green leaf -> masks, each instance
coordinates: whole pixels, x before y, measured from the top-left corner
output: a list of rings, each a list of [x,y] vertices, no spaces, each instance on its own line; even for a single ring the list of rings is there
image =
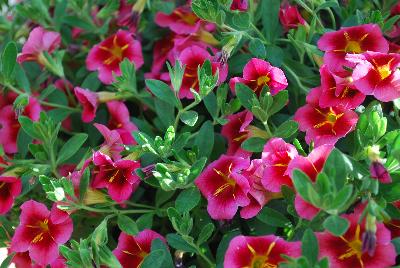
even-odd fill
[[[269,62],[274,66],[279,67],[282,65],[283,61],[285,55],[283,49],[279,47],[274,45],[270,45],[266,46],[266,57]]]
[[[145,214],[141,216],[136,220],[136,221],[139,231],[141,231],[145,229],[151,229],[153,224],[153,214]]]
[[[211,92],[203,99],[204,105],[205,103],[206,108],[210,114],[212,118],[213,118],[217,117],[218,111],[217,97],[216,96],[214,93],[215,92]]]
[[[107,4],[97,13],[96,17],[100,19],[105,19],[109,17],[116,11],[117,11],[120,5],[118,0],[109,0],[105,3]]]
[[[261,2],[262,22],[264,27],[263,29],[265,33],[266,37],[269,42],[273,42],[276,37],[278,36],[279,32],[277,31],[279,23],[279,19],[278,17],[280,6],[280,2],[282,1],[276,0],[265,0]]]
[[[196,123],[198,119],[198,113],[195,111],[185,111],[185,112],[181,114],[180,119],[183,123],[189,126],[194,126]]]
[[[34,129],[33,122],[29,117],[23,116],[19,116],[18,119],[19,123],[20,123],[23,130],[31,137],[35,139],[41,140],[44,138]]]
[[[215,228],[213,223],[209,223],[205,225],[204,225],[200,232],[198,237],[197,244],[200,245],[204,243],[210,238],[213,233]]]
[[[349,224],[348,220],[339,216],[335,215],[332,215],[325,219],[325,220],[323,223],[323,227],[331,233],[336,236],[340,236],[344,234],[347,230],[349,226]]]
[[[59,153],[58,159],[57,160],[57,164],[62,163],[72,157],[81,147],[86,140],[88,136],[86,133],[80,133],[76,134],[72,137],[64,144]]]
[[[266,51],[265,47],[263,43],[260,39],[256,38],[255,38],[251,40],[249,44],[249,49],[250,51],[255,57],[260,58],[265,58],[266,56]]]
[[[235,29],[240,30],[247,30],[250,26],[251,21],[250,14],[246,12],[241,12],[237,13],[232,13],[232,23]]]
[[[204,122],[197,135],[194,142],[195,146],[197,146],[199,150],[199,157],[209,157],[212,151],[214,144],[214,130],[213,125],[211,121],[208,121]]]
[[[346,181],[348,172],[351,171],[351,165],[350,161],[346,158],[344,154],[339,151],[338,149],[334,148],[329,155],[325,163],[323,168],[323,172],[327,174],[330,179],[333,180],[335,186],[337,191],[341,190],[344,185]]]
[[[247,86],[241,83],[236,83],[235,88],[236,95],[240,101],[241,105],[250,111],[252,111],[254,99],[258,101],[256,94]]]
[[[6,268],[10,267],[11,262],[13,257],[14,257],[14,255],[16,254],[12,253],[6,257],[2,262],[0,266],[0,268]]]
[[[165,252],[161,250],[152,250],[144,259],[142,264],[139,266],[142,268],[159,268],[163,267],[163,264],[165,256]]]
[[[295,187],[296,190],[304,200],[310,202],[309,194],[308,189],[310,186],[312,189],[312,185],[310,180],[308,176],[302,171],[298,169],[295,169],[293,172],[293,183]]]
[[[108,237],[107,228],[108,218],[106,217],[95,229],[92,234],[92,236],[91,238],[93,243],[98,246],[105,245],[106,245],[108,241]]]
[[[304,233],[302,240],[302,255],[306,257],[311,265],[313,267],[315,266],[314,265],[318,260],[319,248],[318,241],[314,233],[311,229],[307,229]]]
[[[241,145],[242,148],[247,151],[252,152],[262,152],[263,150],[263,148],[266,142],[265,139],[257,137],[251,137],[243,142]]]
[[[85,171],[84,171],[79,184],[79,199],[82,201],[85,197],[90,181],[90,169],[88,168],[86,168]]]
[[[171,104],[178,108],[182,105],[181,104],[180,102],[174,94],[170,87],[165,83],[161,81],[152,79],[148,79],[145,81],[146,85],[155,96],[159,99],[163,101]]]
[[[151,251],[153,251],[160,250],[164,252],[165,256],[163,260],[162,268],[173,268],[175,267],[172,259],[171,254],[166,244],[161,239],[157,238],[153,240],[151,246]]]
[[[186,189],[179,194],[175,202],[175,206],[177,210],[181,213],[189,212],[195,207],[196,207],[200,200],[201,196],[199,191],[196,186],[188,189]]]
[[[284,138],[288,138],[295,134],[297,132],[298,128],[298,123],[292,120],[287,120],[289,121],[286,121],[277,128],[274,133],[274,136]]]
[[[288,91],[286,90],[282,90],[284,91],[281,91],[274,96],[273,97],[273,102],[268,111],[268,115],[270,116],[280,111],[288,102]]]
[[[107,267],[112,268],[122,268],[122,267],[118,260],[109,248],[105,245],[101,245],[100,247],[99,245],[99,250],[98,255],[99,253],[100,262]]]
[[[215,22],[217,18],[219,11],[219,9],[218,2],[214,0],[193,0],[191,5],[193,11],[198,17],[208,21]]]
[[[125,233],[129,235],[136,235],[139,231],[136,222],[127,216],[122,214],[119,214],[118,216],[117,223],[120,229]]]
[[[166,239],[167,237],[168,244],[172,247],[176,249],[181,250],[192,253],[196,253],[196,248],[195,248],[183,239],[180,235],[176,234],[167,234]]]
[[[346,206],[349,200],[352,196],[353,190],[353,185],[346,185],[336,194],[335,198],[331,204],[331,208],[334,209],[335,209],[339,212],[340,212],[347,207],[348,206]]]
[[[279,227],[285,227],[289,222],[290,224],[290,220],[285,217],[284,215],[277,211],[273,209],[268,207],[264,207],[257,216],[257,219],[269,225]]]
[[[18,53],[16,45],[12,40],[11,42],[7,43],[3,52],[1,60],[2,66],[2,73],[3,75],[6,80],[10,80],[13,78],[13,74],[16,63],[17,53]]]

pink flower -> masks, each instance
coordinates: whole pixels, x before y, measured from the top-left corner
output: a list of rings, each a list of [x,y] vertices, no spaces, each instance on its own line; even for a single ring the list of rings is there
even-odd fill
[[[119,67],[120,63],[126,58],[135,64],[136,69],[139,69],[144,63],[140,42],[134,39],[133,38],[131,33],[123,30],[118,30],[117,33],[109,37],[100,43],[94,46],[90,51],[87,57],[86,62],[87,69],[91,71],[99,71],[99,79],[105,84],[111,84],[114,80],[113,73],[117,76],[121,75],[121,71]]]
[[[392,179],[390,175],[384,165],[378,161],[373,161],[370,166],[370,172],[371,178],[373,178],[379,180],[379,182],[384,183],[391,183],[392,181]]]
[[[250,187],[248,179],[240,173],[249,167],[250,163],[249,159],[245,159],[240,157],[222,155],[219,159],[209,164],[203,171],[195,181],[196,186],[198,187],[203,195],[208,201],[207,211],[213,219],[232,219],[236,213],[239,207],[244,207],[249,205],[250,201],[247,195],[249,193]]]
[[[235,77],[231,79],[229,83],[232,91],[234,92],[236,83],[241,83],[245,84],[249,87],[259,96],[264,86],[268,86],[270,90],[272,95],[276,94],[280,91],[285,89],[288,84],[285,75],[281,69],[273,66],[268,62],[261,59],[256,58],[252,58],[244,67],[243,72],[243,78],[239,77]]]
[[[89,90],[78,87],[74,88],[75,95],[78,100],[82,106],[83,107],[82,116],[82,121],[86,123],[93,121],[96,115],[97,108],[99,104],[98,97],[96,93]]]
[[[190,91],[190,87],[191,88],[199,92],[198,67],[203,65],[203,64],[207,59],[211,61],[213,74],[215,74],[218,69],[219,73],[219,83],[221,83],[226,79],[228,70],[226,64],[224,65],[214,59],[206,49],[194,45],[183,50],[179,57],[180,62],[186,66],[185,68],[184,75],[181,88],[179,92],[179,97],[182,98],[194,99],[193,95]]]
[[[317,176],[322,169],[333,147],[334,146],[328,145],[323,145],[316,148],[306,157],[298,155],[288,164],[287,172],[293,180],[293,170],[298,169],[305,173],[309,177],[312,182],[315,182]],[[300,217],[309,220],[311,220],[320,210],[302,199],[302,197],[298,194],[296,194],[295,201],[295,208]]]
[[[22,268],[44,268],[49,267],[46,265],[34,264],[31,259],[28,251],[24,252],[18,253],[13,253],[15,254],[12,259],[12,263],[14,263],[15,267]],[[50,268],[67,268],[67,264],[66,266],[65,261],[60,255],[58,258],[51,263],[50,264]]]
[[[377,229],[375,235],[376,237],[375,250],[371,257],[369,252],[363,252],[362,247],[362,236],[366,233],[365,218],[359,225],[358,221],[362,213],[353,213],[348,215],[342,215],[342,217],[347,219],[350,223],[350,226],[346,233],[342,236],[337,237],[327,232],[316,233],[318,239],[320,251],[319,254],[320,257],[329,257],[330,267],[340,268],[357,267],[369,268],[384,267],[390,267],[396,263],[396,252],[394,246],[391,242],[391,236],[389,230],[381,223],[376,224]]]
[[[50,54],[59,46],[61,42],[61,38],[60,34],[56,32],[48,31],[39,26],[33,29],[30,33],[28,39],[24,45],[22,49],[22,53],[17,58],[18,63],[21,63],[25,61],[36,61],[43,65],[44,57],[42,53],[46,51]]]
[[[11,251],[16,252],[22,252],[29,251],[29,257],[38,264],[45,265],[49,264],[56,260],[59,256],[58,247],[68,241],[73,231],[73,224],[67,213],[60,210],[54,205],[50,212],[45,205],[32,200],[23,203],[21,207],[20,224],[17,228],[11,242]]]
[[[161,12],[158,12],[155,17],[155,23],[162,27],[167,27],[177,34],[190,34],[195,33],[203,27],[207,30],[211,31],[214,27],[213,24],[203,21],[195,15],[192,11],[189,6],[182,6],[178,7],[169,15]]]
[[[21,180],[15,177],[0,176],[0,215],[2,214],[6,214],[12,207],[14,201],[17,196],[21,193],[22,189],[22,185]]]
[[[159,234],[149,229],[146,229],[133,236],[128,235],[122,232],[119,237],[117,248],[113,252],[116,257],[119,261],[123,268],[139,268],[145,257],[150,253],[151,249],[151,244],[154,239],[159,239],[166,243],[165,239]]]
[[[353,79],[349,77],[344,78],[331,74],[325,64],[320,68],[321,82],[321,95],[319,101],[320,107],[325,108],[337,106],[341,106],[345,109],[353,109],[359,106],[365,99],[365,95],[361,91],[357,90],[353,83]]]
[[[93,183],[93,188],[107,188],[110,196],[115,202],[121,203],[129,199],[131,195],[136,189],[139,185],[141,179],[135,174],[135,170],[140,167],[140,163],[136,161],[122,159],[114,162],[110,157],[106,155],[99,151],[98,151],[93,154],[93,162],[97,168],[95,177]]]
[[[128,4],[126,0],[121,0],[118,12],[117,21],[117,25],[121,27],[128,27],[128,28],[131,33],[135,33],[137,29],[137,24],[140,17],[139,13],[133,10],[133,5],[129,4]]]
[[[137,131],[138,129],[135,124],[130,121],[130,117],[128,109],[124,103],[119,101],[111,101],[106,103],[108,110],[110,114],[110,118],[108,123],[108,127],[112,130],[117,130],[120,135],[123,143],[129,145],[136,143],[132,135],[132,131]]]
[[[120,154],[123,150],[123,142],[121,137],[118,131],[116,130],[111,130],[109,129],[105,126],[101,124],[95,123],[94,125],[100,133],[101,133],[105,140],[100,149],[101,152],[107,155],[112,157],[114,160],[119,159],[121,158]]]
[[[282,256],[282,254],[292,257],[297,257],[301,255],[301,242],[288,242],[279,237],[272,235],[260,236],[256,237],[239,235],[232,239],[225,254],[224,264],[224,268],[262,267],[278,267],[279,264],[286,261]]]
[[[363,93],[367,95],[374,95],[378,100],[386,102],[391,101],[400,97],[400,72],[398,68],[400,65],[400,55],[392,53],[388,54],[372,52],[368,51],[360,55],[348,55],[345,59],[356,64],[352,76],[356,88]]]
[[[369,50],[372,51],[386,53],[389,48],[388,43],[383,36],[379,26],[375,24],[367,24],[363,25],[350,27],[344,27],[337,31],[325,33],[318,41],[318,48],[321,50],[326,52],[324,56],[324,62],[332,73],[342,76],[347,76],[348,72],[342,67],[345,66],[351,68],[355,65],[346,60],[345,57],[347,53],[355,54],[359,54]]]
[[[339,106],[335,107],[322,108],[319,104],[319,100],[321,95],[321,88],[314,88],[309,93],[306,99],[307,104],[297,110],[293,119],[299,123],[299,130],[306,132],[306,135],[305,139],[308,144],[313,140],[316,146],[327,144],[334,144],[341,138],[346,136],[349,132],[353,131],[358,120],[358,116],[354,111],[345,109]]]
[[[230,8],[231,10],[246,11],[248,8],[248,0],[233,0],[231,5]]]
[[[288,166],[291,160],[298,155],[296,148],[292,145],[286,142],[280,138],[272,138],[265,144],[262,155],[262,160],[265,166],[264,173],[263,173],[261,182],[265,189],[272,192],[281,192],[281,186],[284,185],[291,187],[293,186],[291,179],[288,174]]]
[[[256,216],[259,212],[271,199],[283,197],[278,193],[273,193],[267,190],[262,186],[261,181],[265,168],[263,160],[259,159],[253,159],[249,167],[241,173],[248,179],[250,185],[250,189],[248,193],[248,198],[250,199],[250,203],[246,206],[242,208],[240,212],[240,216],[245,219],[248,219]]]
[[[241,148],[241,144],[250,136],[250,132],[247,128],[253,120],[253,114],[246,110],[241,112],[227,116],[228,122],[224,125],[222,127],[221,131],[221,135],[225,137],[228,141],[227,155],[234,155],[246,158],[249,157],[253,154]]]
[[[279,19],[286,33],[289,29],[295,29],[300,25],[304,25],[307,23],[306,22],[301,15],[296,5],[291,5],[287,3],[285,3],[280,7],[279,14]]]
[[[0,105],[1,112],[0,115],[0,145],[2,145],[5,152],[9,154],[18,152],[17,145],[17,139],[18,133],[20,129],[20,125],[18,121],[18,117],[16,113],[13,108],[12,102],[13,102],[17,96],[9,93],[5,98],[10,97],[11,103],[4,106]],[[36,98],[30,96],[29,102],[22,112],[22,115],[26,116],[35,121],[39,120],[40,113],[42,109],[39,103]]]

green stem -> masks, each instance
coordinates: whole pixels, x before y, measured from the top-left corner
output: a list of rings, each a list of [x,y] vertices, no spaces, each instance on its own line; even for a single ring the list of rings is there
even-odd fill
[[[64,105],[53,103],[52,103],[45,101],[39,101],[40,103],[41,104],[45,106],[51,107],[64,109],[73,111],[74,112],[80,112],[82,111],[78,108],[75,108]]]
[[[152,209],[148,209],[138,210],[134,209],[130,210],[119,210],[114,208],[110,209],[105,209],[95,208],[80,204],[72,204],[74,205],[79,209],[81,209],[94,212],[101,213],[126,214],[139,214],[150,213],[154,213],[154,210]]]
[[[153,209],[155,209],[155,207],[153,206],[143,204],[135,203],[130,201],[126,201],[125,203],[131,206],[142,208]]]

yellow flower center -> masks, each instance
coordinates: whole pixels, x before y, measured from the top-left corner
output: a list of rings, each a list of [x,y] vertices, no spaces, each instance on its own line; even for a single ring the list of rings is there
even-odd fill
[[[110,47],[100,46],[99,48],[110,53],[111,55],[110,57],[105,60],[104,61],[103,63],[107,65],[111,64],[114,60],[116,60],[121,61],[123,58],[123,53],[129,46],[129,44],[127,44],[121,47],[118,43],[117,40],[117,35],[115,35],[113,39],[113,43],[112,47],[108,48]]]
[[[44,234],[49,232],[48,219],[43,220],[45,221],[39,221],[38,225],[27,225],[25,226],[29,228],[40,229],[40,232],[32,239],[31,243],[37,243],[43,240],[44,238]],[[54,241],[54,239],[50,234],[50,236]]]
[[[377,67],[377,70],[380,76],[381,80],[385,79],[386,78],[391,75],[392,71],[391,71],[389,66],[387,63],[386,65]]]
[[[267,84],[270,80],[270,77],[267,75],[263,75],[265,76],[262,76],[258,78],[257,79],[257,86],[263,86]]]
[[[362,50],[359,42],[355,41],[348,41],[346,47],[345,46],[345,51],[348,52],[357,53],[357,54],[362,52]]]
[[[362,260],[362,242],[360,239],[360,225],[357,225],[355,234],[353,240],[349,241],[342,236],[339,237],[348,244],[348,248],[345,253],[339,256],[339,260],[344,260],[351,257],[356,256],[362,268],[364,267],[364,264]]]
[[[214,172],[216,173],[224,179],[225,183],[220,186],[215,190],[214,195],[215,196],[219,195],[221,193],[225,190],[230,187],[233,187],[233,189],[236,185],[236,181],[231,178],[230,177],[232,165],[232,162],[229,166],[228,171],[229,169],[229,174],[227,175],[222,172],[221,171],[214,168]]]
[[[278,266],[277,264],[273,264],[269,262],[268,263],[269,256],[276,243],[277,242],[272,242],[269,246],[267,251],[265,254],[265,255],[258,254],[254,248],[249,244],[247,244],[247,247],[253,256],[252,259],[250,266],[242,267],[245,268],[277,268]]]

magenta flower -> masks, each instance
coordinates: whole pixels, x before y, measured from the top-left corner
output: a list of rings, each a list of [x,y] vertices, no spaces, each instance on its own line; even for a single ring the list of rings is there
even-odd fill
[[[373,161],[370,166],[370,172],[371,178],[373,178],[379,180],[379,182],[384,183],[391,183],[392,181],[392,179],[389,173],[383,164],[378,161]]]
[[[231,10],[246,11],[248,8],[248,0],[233,0],[231,5],[230,8]]]
[[[324,62],[332,73],[342,76],[346,76],[350,73],[343,68],[343,66],[351,68],[355,65],[345,59],[346,53],[355,54],[359,54],[368,51],[387,53],[389,48],[388,43],[383,36],[379,26],[375,24],[367,24],[352,27],[344,27],[337,31],[325,33],[318,41],[318,48],[321,50],[326,52],[324,56]]]
[[[287,172],[293,180],[293,170],[298,169],[305,173],[309,177],[312,182],[315,182],[317,176],[322,169],[333,147],[332,145],[323,145],[316,148],[306,157],[298,155],[288,164]],[[299,216],[310,221],[320,210],[302,199],[302,197],[298,194],[296,194],[295,201],[295,208]]]
[[[38,264],[45,265],[49,264],[56,260],[59,256],[58,247],[68,241],[71,236],[73,229],[73,224],[67,213],[60,210],[54,205],[50,212],[45,205],[32,200],[23,203],[21,207],[20,224],[17,228],[11,242],[11,251],[16,252],[22,252],[29,251],[29,257]]]
[[[359,106],[365,99],[365,95],[360,91],[356,88],[351,77],[343,78],[330,73],[325,64],[320,68],[321,82],[321,95],[319,99],[319,103],[320,107],[325,108],[337,106],[341,106],[345,109],[353,109]]]
[[[140,42],[134,39],[133,38],[131,33],[123,30],[118,30],[117,33],[109,37],[92,48],[89,53],[86,60],[86,66],[89,71],[98,71],[99,73],[98,78],[105,84],[111,84],[114,80],[113,73],[117,76],[121,76],[121,71],[119,67],[120,63],[126,58],[135,64],[136,69],[139,69],[144,63]]]
[[[181,6],[177,7],[170,15],[160,12],[158,12],[155,17],[155,23],[162,27],[168,27],[172,31],[178,34],[192,34],[198,32],[202,27],[209,32],[215,28],[213,24],[205,22],[195,15],[189,6]]]
[[[136,161],[122,159],[114,162],[108,155],[106,155],[99,151],[98,151],[93,154],[93,162],[97,168],[95,177],[92,186],[95,188],[107,188],[110,196],[115,202],[121,203],[129,199],[131,195],[136,189],[139,185],[141,179],[135,174],[135,170],[140,167],[140,163]]]
[[[239,235],[232,239],[225,254],[224,263],[224,268],[265,267],[278,267],[279,264],[286,261],[282,256],[282,254],[292,257],[299,257],[301,254],[301,242],[288,242],[277,236],[273,235],[269,235],[256,237]]]
[[[179,97],[184,98],[193,99],[194,97],[190,89],[191,88],[199,92],[198,67],[203,65],[206,60],[211,60],[213,75],[219,70],[219,83],[221,83],[226,79],[228,71],[227,69],[227,65],[221,63],[213,58],[207,50],[201,47],[194,45],[195,46],[188,47],[182,51],[179,57],[180,62],[185,65],[185,70],[181,88],[179,92]]]
[[[121,137],[118,131],[116,130],[111,130],[109,129],[105,126],[101,124],[95,123],[94,125],[104,138],[104,142],[99,150],[103,153],[113,158],[112,159],[116,160],[121,158],[120,154],[123,150],[123,142]]]
[[[150,253],[151,249],[151,244],[153,240],[157,239],[161,239],[166,244],[164,237],[157,233],[149,229],[145,229],[134,236],[128,235],[122,232],[119,237],[117,248],[113,252],[119,261],[123,268],[139,268],[141,265],[145,257]]]
[[[21,180],[15,177],[0,176],[0,215],[2,214],[6,214],[12,207],[14,201],[17,196],[21,193],[22,189],[22,185]]]
[[[239,207],[244,207],[249,205],[250,201],[247,195],[250,191],[250,187],[248,179],[240,173],[249,167],[250,163],[249,159],[245,159],[240,157],[222,155],[219,159],[209,164],[203,171],[195,181],[196,186],[198,187],[203,195],[208,201],[207,211],[213,219],[232,219],[236,213]]]
[[[306,22],[301,15],[296,5],[291,5],[287,3],[285,3],[280,7],[279,14],[279,19],[281,24],[286,32],[290,29],[295,29],[300,25],[304,25],[307,23]]]
[[[15,264],[15,267],[22,268],[44,268],[49,267],[46,265],[34,264],[31,259],[27,250],[26,252],[14,253],[14,255],[12,259],[12,263]],[[68,268],[66,264],[65,265],[65,261],[60,255],[58,258],[51,263],[50,264],[50,268]]]
[[[253,114],[246,110],[241,112],[227,116],[228,122],[224,125],[222,127],[221,131],[221,135],[227,139],[228,143],[227,155],[234,155],[246,158],[249,157],[253,154],[241,148],[241,144],[248,138],[250,137],[250,131],[247,129],[253,119]]]
[[[384,102],[391,101],[400,97],[400,72],[398,68],[400,65],[400,55],[393,53],[386,54],[382,53],[370,52],[369,51],[359,55],[348,55],[345,59],[356,64],[352,76],[356,88],[363,93],[367,95],[372,95],[379,100]]]
[[[276,198],[280,198],[283,196],[279,193],[274,193],[269,191],[265,189],[261,183],[262,177],[265,171],[265,166],[262,159],[253,159],[249,167],[241,173],[248,179],[250,185],[250,189],[248,193],[248,198],[250,199],[250,203],[246,206],[241,209],[240,214],[241,218],[247,219],[255,217],[264,206],[266,204],[272,199]]]
[[[130,117],[128,109],[124,103],[119,101],[111,101],[106,103],[108,110],[110,114],[110,118],[108,123],[108,127],[112,130],[116,130],[120,134],[123,144],[131,145],[136,143],[132,135],[132,131],[137,131],[138,129],[135,124],[130,121]]]
[[[272,95],[276,94],[280,91],[285,89],[288,84],[285,75],[281,69],[273,66],[268,62],[261,59],[256,58],[252,58],[244,67],[243,72],[243,78],[239,77],[235,77],[231,79],[229,83],[232,91],[234,92],[236,83],[241,83],[245,84],[249,87],[259,96],[264,86],[268,86],[270,90]]]
[[[24,45],[22,49],[22,53],[17,58],[18,64],[27,61],[37,61],[39,64],[44,65],[44,57],[42,53],[46,51],[50,54],[59,46],[61,42],[61,38],[60,34],[56,32],[48,31],[39,26],[33,29],[30,33],[28,39]]]
[[[96,93],[89,90],[78,87],[74,88],[75,95],[78,100],[82,106],[83,107],[82,116],[82,121],[86,123],[93,121],[96,115],[97,108],[99,104],[98,97]]]
[[[365,219],[360,223],[358,223],[361,213],[356,212],[348,215],[342,215],[342,217],[347,219],[350,223],[350,226],[346,233],[342,236],[337,237],[327,232],[316,233],[318,239],[320,251],[319,253],[320,257],[329,257],[330,267],[340,268],[357,267],[369,268],[384,267],[390,267],[396,263],[396,252],[394,246],[391,242],[391,236],[389,230],[381,223],[377,223],[375,237],[376,238],[374,252],[370,256],[370,252],[362,250],[362,237],[367,233],[365,223]]]
[[[285,185],[291,188],[293,185],[288,173],[288,166],[291,160],[298,155],[296,148],[292,145],[286,142],[280,138],[272,138],[265,144],[262,155],[262,160],[265,166],[264,173],[263,173],[261,182],[265,189],[272,192],[281,192],[281,186]]]
[[[322,108],[319,104],[319,100],[321,95],[321,88],[314,88],[309,93],[306,99],[307,104],[297,110],[293,119],[299,123],[299,130],[306,132],[306,136],[305,139],[308,144],[313,140],[316,146],[327,144],[334,144],[341,138],[346,136],[349,132],[353,131],[358,120],[358,116],[354,111],[345,109],[339,106],[335,107]]]

